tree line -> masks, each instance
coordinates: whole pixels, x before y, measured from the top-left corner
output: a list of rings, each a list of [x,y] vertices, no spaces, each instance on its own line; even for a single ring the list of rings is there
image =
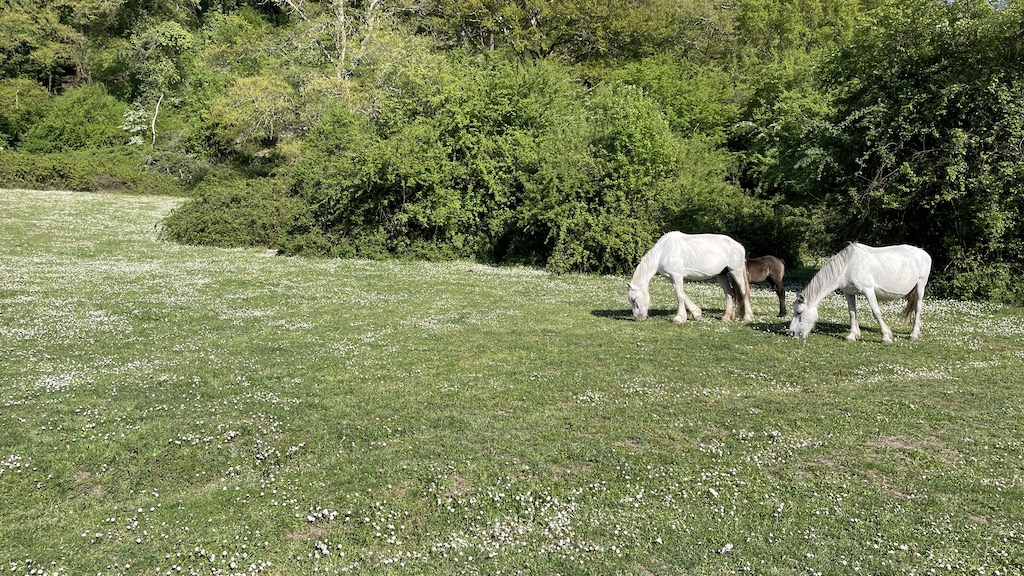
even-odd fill
[[[935,260],[933,289],[942,295],[1020,303],[1024,300],[1024,220],[1024,11],[1019,1],[869,0],[602,1],[572,0],[6,0],[0,13],[0,182],[7,185],[186,193],[193,198],[164,222],[165,234],[181,242],[223,245],[264,245],[286,253],[370,257],[461,258],[540,265],[555,271],[628,272],[660,234],[671,229],[727,233],[744,243],[751,255],[775,254],[794,264],[814,265],[849,241],[917,244]]]

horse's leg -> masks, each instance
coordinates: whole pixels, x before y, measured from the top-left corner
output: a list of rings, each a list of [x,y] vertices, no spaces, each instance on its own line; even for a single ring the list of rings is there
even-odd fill
[[[846,338],[849,341],[855,341],[860,338],[861,333],[856,315],[856,299],[855,295],[846,295],[850,319],[850,332]]]
[[[722,288],[725,295],[725,311],[722,318],[723,321],[733,320],[734,316],[734,303],[732,295],[732,288],[728,275],[724,273],[716,276],[716,279]]]
[[[916,340],[920,338],[923,322],[922,318],[924,293],[924,282],[919,282],[915,288],[917,298],[915,304],[912,333],[910,335],[910,340]]]
[[[778,296],[780,311],[778,317],[785,317],[787,313],[785,302],[785,291],[780,276],[771,275],[770,279]]]
[[[673,317],[672,322],[675,324],[684,324],[687,320],[687,310],[692,315],[694,320],[699,320],[702,316],[702,311],[696,304],[689,299],[685,293],[683,284],[684,284],[682,277],[671,276],[671,280],[677,296],[678,304],[677,314]]]
[[[871,311],[878,323],[882,333],[882,341],[887,344],[893,342],[893,333],[882,317],[882,313],[873,290],[868,290],[864,293],[867,300]]]
[[[743,317],[744,322],[753,322],[753,310],[750,295],[750,286],[749,275],[745,267],[734,267],[729,270],[729,275],[737,287],[742,299],[742,303],[736,305],[742,305]]]

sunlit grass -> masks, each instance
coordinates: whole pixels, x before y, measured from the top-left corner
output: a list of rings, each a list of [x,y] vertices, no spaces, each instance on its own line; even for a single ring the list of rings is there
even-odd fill
[[[608,573],[643,574],[1014,574],[1024,567],[1024,430],[1020,380],[1024,311],[986,304],[926,299],[924,337],[915,343],[895,320],[900,304],[886,305],[897,342],[883,346],[875,321],[862,311],[863,341],[847,344],[845,299],[826,297],[817,331],[804,342],[785,338],[774,292],[758,289],[754,324],[721,323],[722,295],[716,284],[692,284],[691,297],[705,308],[705,321],[671,325],[675,302],[665,281],[652,284],[653,318],[634,323],[625,304],[625,278],[550,274],[528,268],[495,268],[472,263],[430,264],[281,258],[259,250],[224,250],[179,246],[157,240],[157,223],[179,199],[10,191],[0,193],[0,530],[0,568],[15,574]]]

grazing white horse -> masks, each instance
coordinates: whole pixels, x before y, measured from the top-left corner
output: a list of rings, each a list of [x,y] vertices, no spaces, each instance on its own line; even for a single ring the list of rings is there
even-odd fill
[[[642,258],[632,277],[632,281],[627,283],[629,300],[634,318],[638,321],[646,320],[650,303],[649,286],[650,280],[657,274],[667,277],[674,287],[678,301],[678,310],[672,321],[677,324],[686,323],[688,310],[696,321],[702,317],[702,310],[687,297],[684,291],[684,280],[705,280],[715,277],[725,293],[725,309],[723,320],[734,319],[734,297],[737,301],[744,321],[752,321],[753,314],[749,298],[749,283],[746,276],[745,253],[743,246],[728,236],[715,234],[699,234],[691,235],[678,232],[669,232],[662,236]]]
[[[892,343],[893,333],[882,317],[878,302],[905,298],[909,301],[902,314],[904,321],[914,320],[910,339],[917,340],[921,333],[924,290],[930,274],[931,258],[924,250],[908,245],[873,247],[857,243],[852,243],[832,257],[812,279],[803,292],[798,294],[793,307],[794,315],[789,327],[789,335],[804,339],[813,328],[818,318],[818,307],[823,298],[838,289],[846,295],[851,327],[847,340],[856,341],[861,335],[856,315],[856,295],[863,295],[880,327],[884,343]]]

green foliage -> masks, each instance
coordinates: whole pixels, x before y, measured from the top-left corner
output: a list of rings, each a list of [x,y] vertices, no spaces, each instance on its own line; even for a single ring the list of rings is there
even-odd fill
[[[253,42],[253,38],[264,36],[270,32],[269,27],[250,7],[231,14],[217,13],[210,16],[199,34],[202,40],[203,58],[209,66],[219,69],[231,70],[246,76],[251,76],[259,73],[263,55],[259,49],[259,45]]]
[[[248,247],[259,246],[273,248],[281,247],[290,233],[299,226],[302,218],[307,213],[302,203],[286,194],[281,183],[271,179],[238,182],[229,180],[199,187],[191,200],[172,212],[163,222],[163,236],[185,244],[230,247]]]
[[[513,3],[496,0],[442,0],[432,5],[426,20],[434,35],[451,45],[487,50],[506,48],[512,51],[521,62],[534,61],[552,57],[575,63],[643,58],[671,51],[692,51],[695,58],[705,57],[713,51],[717,52],[729,32],[732,9],[704,0],[647,0],[643,2],[578,0],[555,2],[528,0]]]
[[[35,81],[23,79],[0,80],[0,147],[7,147],[17,144],[21,136],[41,115],[49,99],[49,92]]]
[[[150,27],[131,37],[131,52],[127,54],[128,60],[127,69],[135,86],[136,99],[155,101],[169,91],[181,88],[186,79],[186,70],[192,57],[196,42],[191,33],[175,21],[165,21]]]
[[[764,196],[796,206],[812,206],[821,192],[822,182],[835,175],[839,167],[830,154],[832,133],[829,129],[834,110],[831,94],[819,87],[813,72],[815,60],[804,54],[793,54],[762,69],[753,83],[742,121],[737,124],[732,134],[732,146],[739,151],[742,167],[741,181],[744,187]]]
[[[554,109],[549,104],[567,105],[565,84],[555,72],[542,68],[521,69],[504,66],[480,73],[456,61],[434,67],[428,77],[420,69],[392,70],[381,80],[393,88],[394,98],[381,102],[372,121],[346,107],[336,107],[327,113],[306,142],[303,162],[295,171],[297,190],[311,205],[324,233],[349,245],[356,253],[370,255],[383,253],[434,258],[469,257],[491,259],[501,250],[519,194],[520,169],[530,162],[536,131],[553,120]]]
[[[607,86],[596,89],[573,122],[545,136],[541,143],[537,173],[527,179],[524,228],[542,236],[549,254],[547,266],[556,271],[585,270],[608,272],[620,272],[632,267],[656,238],[666,210],[671,210],[669,180],[678,168],[679,143],[658,108],[637,89],[629,86]]]
[[[681,169],[672,186],[681,192],[669,203],[671,218],[664,228],[699,233],[721,233],[729,235],[744,245],[750,256],[772,255],[782,258],[792,264],[800,263],[807,252],[814,253],[808,247],[818,239],[809,227],[810,219],[805,209],[796,208],[778,199],[761,199],[753,197],[734,183],[729,182],[728,174],[735,170],[735,159],[705,139],[693,138],[684,142],[679,162]]]
[[[738,0],[737,5],[736,25],[742,42],[742,50],[771,58],[784,57],[793,52],[808,52],[848,40],[852,35],[858,14],[878,1],[863,1],[839,2],[831,0]]]
[[[693,64],[683,60],[665,56],[646,59],[624,66],[623,81],[642,88],[646,95],[658,102],[662,107],[670,127],[677,133],[686,135],[702,134],[723,140],[740,116],[740,96],[736,91],[735,79],[727,72],[715,66]]]
[[[71,90],[49,102],[42,117],[23,134],[19,150],[26,152],[54,152],[121,145],[127,143],[128,135],[121,127],[127,107],[108,94],[103,85],[95,83]]]
[[[51,153],[27,153],[11,150],[0,151],[0,186],[16,188],[83,191],[115,191],[144,194],[180,195],[183,191],[182,182],[173,176],[153,171],[146,167],[147,158],[138,148],[121,147],[117,148],[79,150]]]
[[[0,20],[3,24],[0,28],[0,79],[22,77],[37,81],[52,88],[61,77],[74,74],[82,64],[80,48],[85,42],[85,38],[68,23],[67,18],[70,11],[63,3],[40,0],[9,0],[0,5]]]
[[[342,105],[327,114],[306,141],[303,160],[294,173],[294,190],[309,204],[318,233],[337,253],[376,256],[384,254],[433,258],[475,258],[490,261],[527,261],[561,272],[580,270],[618,272],[632,268],[654,239],[674,223],[686,208],[697,214],[724,188],[739,201],[743,193],[724,184],[730,160],[707,144],[685,141],[672,131],[659,106],[632,85],[606,85],[587,91],[567,81],[562,69],[552,64],[524,67],[497,64],[483,68],[454,60],[425,69],[393,70],[381,81],[392,88],[393,98],[378,102],[373,119]]]
[[[213,100],[210,106],[211,126],[216,145],[221,149],[248,156],[259,154],[271,149],[294,122],[296,115],[296,95],[293,88],[278,77],[265,76],[239,78],[222,94]]]

